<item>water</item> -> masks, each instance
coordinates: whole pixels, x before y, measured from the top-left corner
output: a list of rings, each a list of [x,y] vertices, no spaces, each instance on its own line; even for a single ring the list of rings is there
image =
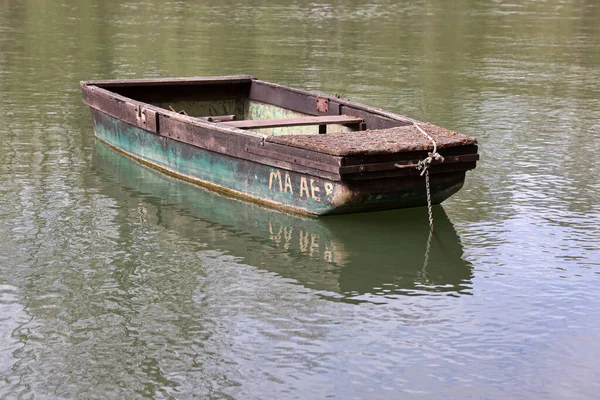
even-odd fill
[[[120,2],[0,0],[0,398],[474,398],[594,399],[600,389],[600,294],[600,33],[600,7],[594,1],[468,2],[310,2]],[[313,220],[289,215],[225,198],[163,176],[123,157],[93,139],[91,119],[80,98],[79,79],[216,75],[248,73],[269,81],[336,94],[479,137],[482,159],[460,192],[434,211],[437,233],[426,256],[428,234],[426,209],[419,209]]]

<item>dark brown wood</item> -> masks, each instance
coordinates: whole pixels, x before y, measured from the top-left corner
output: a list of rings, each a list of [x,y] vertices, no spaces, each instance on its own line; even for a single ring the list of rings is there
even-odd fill
[[[112,80],[100,80],[82,81],[80,85],[91,85],[106,88],[126,87],[137,86],[190,86],[226,83],[250,83],[254,78],[249,75],[236,75],[232,76],[197,77],[183,78],[160,78],[138,79]]]
[[[342,157],[334,156],[305,149],[287,146],[269,142],[267,138],[262,145],[265,149],[271,150],[276,152],[301,158],[312,160],[317,162],[335,166],[342,166]]]
[[[384,129],[398,126],[409,125],[416,121],[409,118],[386,112],[382,110],[356,103],[336,97],[318,95],[305,91],[255,79],[253,79],[249,94],[249,99],[252,100],[277,105],[298,112],[310,115],[340,115],[344,114],[358,116],[364,119],[365,129]],[[326,99],[328,102],[327,110],[323,109],[319,111],[318,103],[319,99]]]
[[[157,111],[151,107],[148,107],[142,103],[116,95],[104,89],[92,86],[83,86],[82,89],[83,102],[92,108],[96,109],[130,124],[138,127],[153,133],[157,133],[158,129],[158,124]]]
[[[348,166],[353,165],[403,161],[414,160],[422,160],[428,156],[428,151],[403,151],[405,152],[400,152],[385,154],[372,154],[360,155],[344,156],[342,159],[342,166]],[[465,145],[463,146],[447,147],[439,150],[442,156],[446,158],[459,155],[474,154],[478,153],[478,145]]]
[[[272,104],[301,113],[309,115],[338,115],[335,109],[329,108],[328,113],[320,113],[317,109],[317,96],[309,93],[297,90],[292,90],[282,86],[261,81],[253,80],[249,93],[249,100]]]
[[[318,170],[325,171],[335,174],[339,174],[340,167],[303,158],[267,149],[262,146],[257,147],[249,146],[246,150],[250,153],[270,158],[276,160],[284,161],[290,164],[299,165]]]
[[[417,170],[415,165],[415,168],[398,168],[391,170],[377,171],[343,175],[343,181],[358,180],[377,180],[383,178],[388,178],[412,176],[417,176],[422,179],[425,179],[420,176],[421,171]],[[448,164],[449,165],[440,164],[430,167],[430,180],[435,181],[437,175],[445,173],[463,173],[476,167],[476,161],[471,162]]]
[[[340,173],[334,173],[279,159],[275,159],[247,151],[248,148],[261,146],[263,142],[262,135],[237,134],[232,132],[218,130],[212,125],[201,126],[193,123],[192,118],[177,115],[175,118],[163,114],[159,115],[160,132],[162,136],[201,148],[230,156],[301,173],[305,173],[332,180],[340,180]]]
[[[250,82],[246,81],[238,82],[223,82],[219,83],[207,82],[196,85],[155,85],[151,84],[143,85],[121,86],[113,88],[108,88],[112,91],[125,97],[134,99],[148,103],[166,103],[175,100],[188,101],[192,102],[197,101],[225,100],[230,99],[238,99],[242,101],[247,98],[250,86]]]
[[[244,154],[246,146],[253,145],[260,145],[263,140],[261,136],[256,134],[252,135],[237,135],[230,132],[217,129],[212,125],[205,122],[203,126],[201,121],[194,121],[194,118],[176,115],[175,117],[159,114],[160,135],[209,150],[226,154]]]
[[[354,165],[348,166],[343,166],[339,168],[339,173],[342,175],[380,171],[408,168],[416,168],[417,164],[424,158],[419,159],[405,160],[396,161]],[[444,163],[434,160],[431,165],[433,166],[438,165],[446,165],[458,163],[465,163],[479,160],[479,154],[467,154],[465,155],[449,156],[445,158]]]
[[[307,117],[276,119],[250,120],[246,120],[223,122],[222,123],[228,126],[244,129],[253,129],[265,128],[286,127],[297,126],[320,125],[334,124],[349,125],[357,125],[362,123],[363,119],[345,115],[341,115],[339,116],[327,116]]]

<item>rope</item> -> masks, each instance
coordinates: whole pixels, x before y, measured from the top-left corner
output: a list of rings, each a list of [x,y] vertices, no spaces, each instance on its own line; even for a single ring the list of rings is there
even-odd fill
[[[437,151],[437,145],[434,139],[426,132],[416,123],[412,124],[424,135],[426,136],[433,145],[433,152],[429,153],[428,157],[423,160],[419,161],[418,166],[417,164],[417,169],[422,171],[420,175],[423,176],[428,170],[428,168],[433,160],[444,162],[444,157],[440,155]]]
[[[444,158],[437,151],[437,145],[434,139],[426,132],[416,123],[413,123],[415,127],[432,142],[433,146],[433,152],[428,153],[428,157],[424,159],[419,161],[416,168],[421,171],[421,176],[425,175],[425,179],[427,200],[429,222],[430,228],[430,232],[434,231],[434,227],[432,211],[432,206],[430,188],[429,172],[429,168],[431,164],[434,159],[440,162],[444,162]]]

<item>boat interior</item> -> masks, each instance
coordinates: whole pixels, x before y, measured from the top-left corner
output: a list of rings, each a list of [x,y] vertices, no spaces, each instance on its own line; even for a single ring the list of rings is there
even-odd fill
[[[296,135],[338,133],[389,128],[413,124],[411,120],[392,115],[335,97],[298,90],[262,81],[246,76],[203,79],[166,79],[147,81],[98,81],[89,83],[125,97],[174,112],[270,136]]]

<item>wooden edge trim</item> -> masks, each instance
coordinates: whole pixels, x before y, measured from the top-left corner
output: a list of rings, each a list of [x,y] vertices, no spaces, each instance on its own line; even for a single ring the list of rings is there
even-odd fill
[[[344,115],[340,115],[338,116],[316,116],[293,118],[273,119],[251,120],[226,121],[221,123],[229,126],[247,129],[260,128],[289,127],[294,126],[321,125],[335,124],[346,125],[357,125],[365,121],[361,118]]]
[[[339,174],[339,166],[332,165],[296,156],[281,153],[276,151],[265,149],[264,147],[254,146],[247,146],[246,151],[253,154],[265,157],[268,159],[278,160],[287,162],[291,164],[295,164],[316,170],[325,171],[334,174]]]
[[[197,85],[206,83],[211,84],[223,82],[224,83],[237,83],[250,82],[256,78],[250,75],[232,75],[230,76],[189,77],[181,78],[155,78],[133,79],[94,80],[85,81],[81,81],[80,85],[96,86],[103,87],[143,86],[181,85]]]
[[[308,91],[285,86],[256,79],[251,80],[253,84],[262,85],[306,96],[317,98],[325,98],[332,102],[342,106],[354,108],[368,112],[386,118],[407,123],[422,123],[420,121],[401,115],[388,112],[381,109],[354,102],[340,98],[324,94],[314,93]]]
[[[264,139],[266,135],[233,127],[229,127],[223,124],[215,122],[210,122],[204,119],[183,115],[151,104],[138,101],[118,94],[106,89],[93,85],[89,85],[82,82],[81,87],[83,95],[83,102],[90,107],[106,113],[116,118],[122,119],[122,113],[116,113],[91,100],[95,97],[100,97],[107,100],[131,105],[154,111],[157,117],[157,122],[159,115],[165,117],[184,122],[190,125],[202,127],[231,134],[259,138]],[[155,133],[159,133],[160,129],[158,125]],[[132,123],[127,118],[125,122]]]
[[[266,149],[291,156],[296,156],[310,160],[338,167],[342,165],[343,157],[333,155],[297,147],[272,142],[266,139],[260,145]]]

